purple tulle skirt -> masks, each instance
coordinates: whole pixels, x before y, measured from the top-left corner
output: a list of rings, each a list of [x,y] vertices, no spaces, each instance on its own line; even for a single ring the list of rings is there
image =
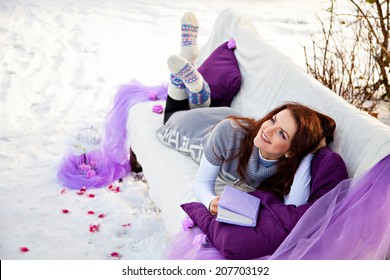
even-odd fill
[[[322,197],[309,208],[286,239],[272,255],[260,257],[260,259],[287,259],[302,260],[306,259],[317,260],[359,260],[389,259],[390,239],[390,155],[360,177],[343,181],[334,189]],[[224,259],[210,242],[199,242],[202,231],[197,227],[180,231],[172,240],[164,257],[168,259],[205,260]]]
[[[57,176],[60,183],[69,188],[75,189],[107,186],[114,181],[125,176],[130,172],[129,157],[129,147],[127,147],[127,131],[126,126],[129,109],[139,102],[143,102],[153,100],[165,100],[167,95],[167,85],[153,86],[146,86],[136,81],[132,81],[130,84],[121,86],[115,96],[114,102],[113,106],[108,115],[106,120],[103,145],[98,153],[98,158],[94,167],[94,171],[93,175],[80,172],[79,167],[79,156],[75,155],[70,152],[66,152],[60,164]],[[93,153],[85,156],[93,158]]]

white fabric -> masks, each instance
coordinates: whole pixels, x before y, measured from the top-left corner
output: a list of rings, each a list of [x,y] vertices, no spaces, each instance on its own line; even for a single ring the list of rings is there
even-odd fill
[[[162,115],[152,113],[152,109],[154,105],[164,105],[164,101],[155,101],[136,104],[129,112],[127,127],[129,144],[136,155],[138,162],[142,165],[144,174],[148,181],[150,197],[163,214],[163,220],[169,233],[174,233],[179,230],[181,221],[185,218],[185,214],[180,207],[180,204],[195,200],[193,193],[193,187],[199,166],[195,161],[163,144],[156,137],[155,132],[163,123]]]
[[[199,66],[215,48],[225,41],[232,38],[236,41],[237,48],[235,52],[242,76],[242,86],[239,93],[233,101],[232,107],[249,116],[259,117],[278,105],[287,101],[297,101],[307,105],[334,118],[337,123],[335,141],[330,147],[342,156],[346,163],[350,176],[356,176],[364,172],[390,153],[390,128],[367,114],[361,112],[325,87],[297,66],[289,59],[261,39],[252,23],[245,17],[231,10],[227,9],[221,13],[216,22],[209,40],[201,50],[200,57],[197,63]],[[129,112],[128,127],[128,139],[143,169],[149,184],[151,198],[162,211],[167,230],[173,234],[180,229],[180,222],[185,216],[179,204],[195,200],[193,192],[198,166],[193,160],[159,142],[154,132],[163,122],[161,115],[150,113],[155,102],[148,102],[135,105]],[[218,184],[216,193],[222,190],[223,184]],[[163,101],[157,104],[164,105]]]
[[[311,169],[311,162],[314,155],[313,154],[309,154],[302,160],[296,172],[289,194],[285,197],[284,202],[286,205],[291,204],[297,206],[307,203],[308,199],[310,195]]]

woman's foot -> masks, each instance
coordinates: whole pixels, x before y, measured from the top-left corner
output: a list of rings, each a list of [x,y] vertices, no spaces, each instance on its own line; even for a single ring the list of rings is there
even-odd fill
[[[195,15],[195,14],[191,12],[186,12],[183,16],[181,20],[181,48],[180,55],[190,62],[190,63],[194,64],[197,59],[199,55],[199,49],[197,44],[197,40],[199,25],[198,20]]]
[[[173,55],[168,58],[168,67],[172,74],[183,82],[186,88],[187,93],[190,103],[190,107],[208,107],[211,101],[210,98],[210,90],[208,84],[204,80],[202,76],[189,61],[182,57],[177,55]]]

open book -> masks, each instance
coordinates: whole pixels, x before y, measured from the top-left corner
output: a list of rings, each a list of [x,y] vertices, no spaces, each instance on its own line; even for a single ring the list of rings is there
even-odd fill
[[[260,206],[260,199],[247,193],[246,193],[228,185],[226,185],[222,194],[219,201],[218,208],[218,212],[216,220],[222,222],[243,226],[252,227],[256,226],[257,218]]]

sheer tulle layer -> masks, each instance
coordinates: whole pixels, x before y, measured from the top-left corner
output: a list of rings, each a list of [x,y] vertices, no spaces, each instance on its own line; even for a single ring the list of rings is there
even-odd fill
[[[57,176],[60,182],[65,186],[69,188],[75,189],[83,187],[100,187],[108,185],[112,182],[124,176],[130,172],[129,157],[129,147],[127,147],[127,131],[126,126],[129,109],[135,104],[156,99],[165,100],[167,95],[167,85],[153,86],[146,86],[136,81],[132,81],[130,84],[121,86],[115,96],[114,103],[107,117],[105,125],[104,140],[100,153],[99,160],[96,167],[94,176],[87,176],[78,171],[77,156],[67,151],[61,162]]]
[[[218,250],[213,247],[211,243],[201,244],[203,243],[194,242],[199,234],[204,234],[198,227],[195,227],[190,229],[181,231],[172,238],[173,241],[170,245],[163,258],[171,260],[223,260],[224,258],[222,254]]]
[[[304,214],[291,233],[273,254],[269,256],[264,256],[260,259],[313,259],[332,260],[345,259],[349,260],[358,259],[384,259],[389,258],[390,238],[390,155],[360,177],[343,181],[334,189],[322,197]],[[166,254],[166,259],[223,259],[223,257],[210,243],[206,245],[197,244],[193,245],[194,238],[202,232],[196,227],[189,230],[180,232],[175,236]]]

